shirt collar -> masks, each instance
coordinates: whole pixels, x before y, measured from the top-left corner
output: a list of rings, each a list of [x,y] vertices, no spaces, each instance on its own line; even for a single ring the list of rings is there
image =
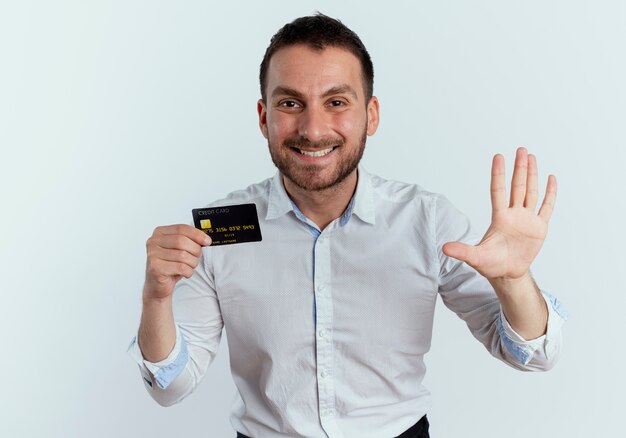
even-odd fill
[[[342,226],[346,224],[353,214],[360,218],[363,221],[370,224],[375,224],[374,196],[371,178],[369,174],[359,165],[358,172],[358,179],[356,191],[346,209],[340,218],[340,225]],[[271,181],[270,186],[268,202],[268,208],[266,216],[266,220],[270,220],[275,219],[291,211],[296,212],[296,207],[289,197],[284,187],[281,174],[277,171]]]
[[[375,221],[374,194],[373,186],[371,176],[363,167],[359,166],[358,171],[359,176],[356,191],[346,211],[349,211],[351,205],[353,204],[352,213],[359,217],[364,222],[374,225]]]
[[[275,219],[293,210],[293,205],[283,185],[281,175],[278,170],[271,181],[270,186],[268,202],[268,207],[266,216],[266,220],[270,220]]]

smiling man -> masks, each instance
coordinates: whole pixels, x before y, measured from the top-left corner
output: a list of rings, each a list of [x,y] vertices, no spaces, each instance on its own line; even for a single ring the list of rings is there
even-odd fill
[[[212,206],[255,204],[263,241],[213,247],[207,234],[186,224],[158,227],[147,242],[148,257],[139,335],[129,350],[139,366],[147,389],[161,405],[175,404],[195,389],[216,353],[223,328],[227,331],[232,373],[238,392],[230,420],[239,437],[428,437],[429,391],[421,384],[425,373],[424,356],[429,350],[437,296],[466,322],[471,333],[496,357],[521,370],[545,370],[554,365],[560,350],[560,327],[567,315],[556,299],[538,288],[528,271],[545,238],[556,195],[556,179],[550,175],[543,201],[537,213],[537,160],[523,148],[517,150],[510,199],[506,198],[503,156],[494,156],[492,168],[492,223],[481,240],[473,233],[467,220],[445,198],[414,185],[385,180],[358,167],[368,137],[377,131],[380,104],[373,94],[373,66],[359,37],[337,20],[321,15],[296,19],[282,28],[271,40],[260,70],[261,99],[257,103],[260,128],[278,171],[274,177],[218,200]]]
[[[378,125],[378,98],[369,95],[362,78],[362,69],[358,58],[344,48],[330,46],[320,50],[298,43],[276,50],[268,64],[263,88],[270,95],[258,101],[259,122],[262,133],[267,138],[272,159],[283,177],[283,183],[287,192],[303,214],[323,229],[333,220],[339,217],[352,197],[357,183],[357,167],[364,151],[367,135],[374,135]]]

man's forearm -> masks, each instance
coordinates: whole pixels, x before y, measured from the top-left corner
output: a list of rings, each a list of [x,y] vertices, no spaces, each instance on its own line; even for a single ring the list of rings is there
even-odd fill
[[[143,307],[138,337],[139,346],[145,359],[151,362],[158,362],[166,358],[174,348],[176,340],[176,331],[172,308],[172,296],[162,299],[150,299],[146,298],[144,293]]]
[[[491,279],[489,280],[497,294],[508,322],[515,331],[526,340],[534,339],[545,334],[547,327],[548,311],[546,303],[542,296],[540,291],[528,271],[524,276],[514,280],[504,279]]]

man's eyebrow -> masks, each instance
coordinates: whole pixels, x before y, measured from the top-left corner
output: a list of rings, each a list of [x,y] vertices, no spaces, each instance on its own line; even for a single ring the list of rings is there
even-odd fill
[[[329,89],[323,93],[322,97],[328,97],[333,95],[342,94],[349,94],[356,99],[358,98],[356,92],[350,85],[346,84],[340,84],[342,85],[335,86]],[[282,96],[287,96],[297,98],[304,98],[303,94],[297,90],[286,86],[277,86],[272,92],[271,97]]]
[[[292,88],[284,86],[277,86],[272,92],[271,96],[273,97],[280,96],[288,96],[297,98],[301,98],[304,96],[300,92]]]
[[[357,96],[356,92],[350,85],[346,84],[342,84],[331,88],[324,93],[322,97],[328,97],[332,95],[341,94],[348,94],[352,95],[357,100]]]

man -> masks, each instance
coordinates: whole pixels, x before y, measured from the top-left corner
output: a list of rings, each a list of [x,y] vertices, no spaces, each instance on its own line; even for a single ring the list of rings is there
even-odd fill
[[[232,194],[212,205],[256,204],[263,241],[213,248],[205,233],[188,225],[159,226],[147,243],[148,260],[138,341],[130,346],[151,395],[164,406],[178,402],[195,388],[215,355],[223,328],[227,329],[232,374],[239,394],[230,419],[239,436],[262,437],[302,436],[309,437],[428,437],[429,392],[421,384],[425,371],[423,358],[430,346],[434,308],[438,293],[446,305],[466,321],[471,332],[493,355],[521,370],[546,370],[555,363],[560,349],[559,329],[566,315],[555,298],[539,291],[528,271],[544,240],[556,195],[556,179],[550,175],[540,212],[534,213],[538,199],[536,159],[523,148],[517,150],[510,201],[507,206],[502,155],[493,158],[491,189],[493,212],[491,225],[478,245],[472,247],[469,223],[445,198],[412,185],[384,180],[358,167],[367,137],[377,131],[380,104],[373,94],[373,68],[369,55],[357,35],[333,18],[320,15],[300,18],[282,28],[271,40],[260,69],[261,98],[258,102],[259,125],[278,171],[275,177]]]

